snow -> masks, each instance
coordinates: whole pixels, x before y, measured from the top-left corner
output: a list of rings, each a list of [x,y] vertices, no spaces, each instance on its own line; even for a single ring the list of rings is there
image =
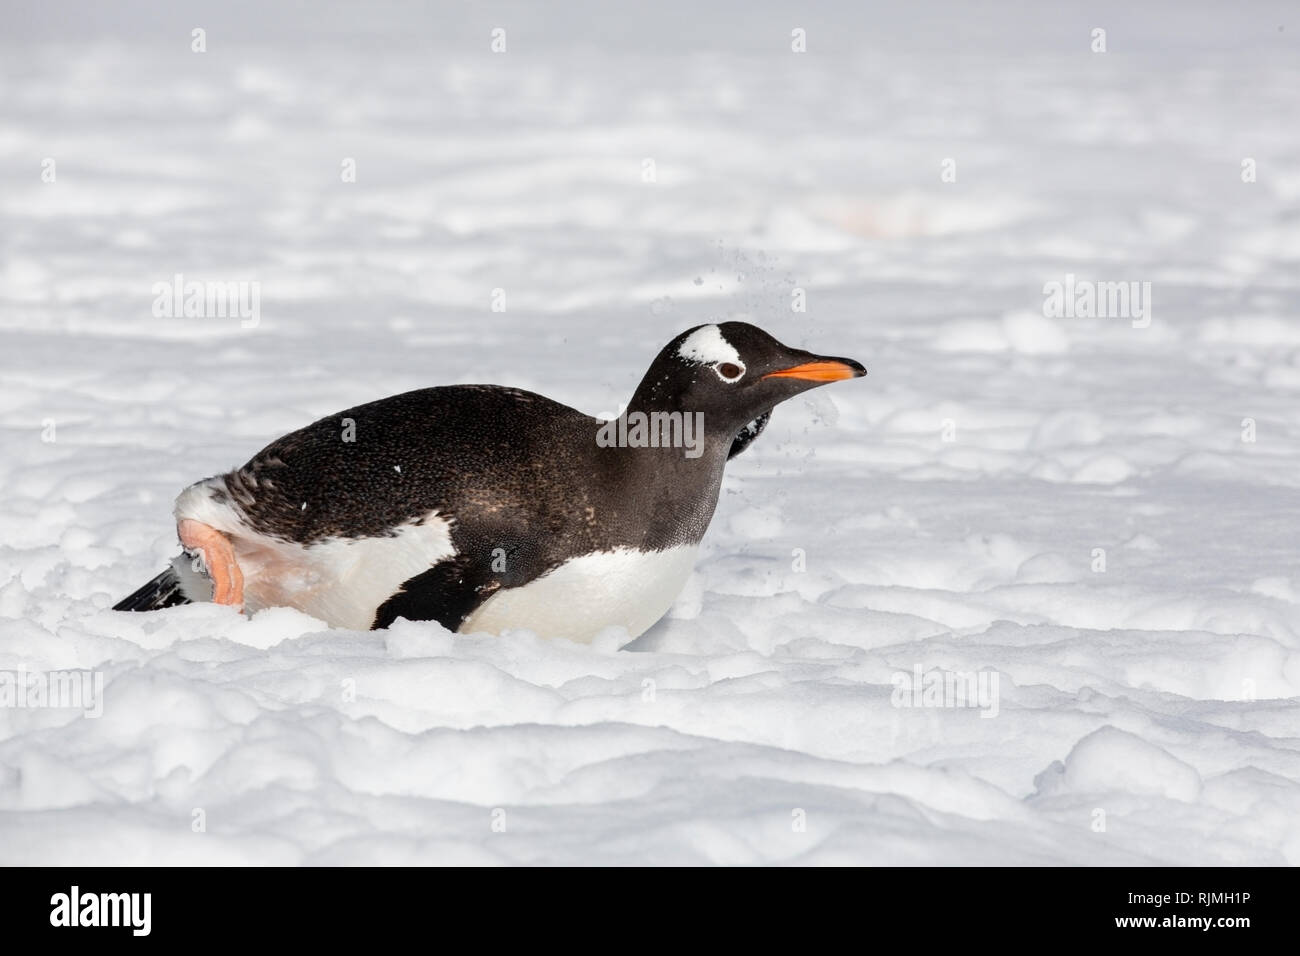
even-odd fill
[[[287,5],[89,5],[72,17],[31,6],[0,38],[0,669],[102,673],[103,716],[71,708],[0,706],[0,863],[449,863],[1300,864],[1300,418],[1300,143],[1294,27],[1285,4],[1051,7],[818,5],[815,10],[666,1],[634,14],[583,3],[423,13],[415,4],[321,5],[306,22]],[[592,413],[626,401],[652,357],[681,330],[730,318],[752,320],[792,346],[860,359],[872,373],[789,402],[730,470],[694,572],[666,619],[630,645],[614,630],[587,646],[518,632],[492,639],[404,621],[383,632],[332,631],[302,612],[271,607],[250,618],[207,604],[132,616],[107,610],[176,554],[171,508],[178,491],[317,417],[406,388],[483,381],[526,387]],[[154,317],[152,287],[179,274],[188,282],[260,282],[260,319]],[[1076,282],[1151,282],[1150,321],[1045,313],[1044,285]],[[924,681],[996,673],[997,708],[899,705],[895,679],[920,670]],[[508,29],[508,53],[489,51],[494,26]],[[790,52],[792,28],[807,28],[808,53]],[[1108,53],[1088,49],[1095,26],[1107,28]],[[193,27],[207,29],[207,53],[189,51]]]

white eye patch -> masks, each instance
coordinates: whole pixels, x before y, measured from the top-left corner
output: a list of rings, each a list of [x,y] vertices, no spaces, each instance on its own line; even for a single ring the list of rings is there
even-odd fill
[[[693,332],[683,340],[678,349],[679,357],[693,363],[710,365],[724,363],[732,363],[744,368],[737,351],[723,336],[717,325],[705,325]]]

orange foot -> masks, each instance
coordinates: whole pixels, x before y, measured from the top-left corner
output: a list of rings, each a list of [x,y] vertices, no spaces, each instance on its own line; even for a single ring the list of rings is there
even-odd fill
[[[242,610],[243,600],[243,578],[230,541],[224,534],[209,526],[193,519],[182,519],[177,526],[178,535],[184,549],[201,552],[207,572],[213,583],[213,601],[218,604],[230,605]]]

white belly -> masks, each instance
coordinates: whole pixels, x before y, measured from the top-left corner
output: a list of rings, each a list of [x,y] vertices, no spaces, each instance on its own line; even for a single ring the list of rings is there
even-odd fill
[[[377,608],[401,588],[403,583],[455,554],[447,521],[435,515],[397,529],[393,536],[373,539],[325,539],[306,547],[253,532],[227,501],[215,501],[211,494],[220,479],[210,479],[187,488],[177,499],[175,517],[196,519],[230,536],[244,580],[244,609],[250,613],[271,606],[293,606],[336,627],[364,630],[372,625]],[[688,545],[657,552],[640,552],[625,548],[591,554],[573,560],[522,587],[498,591],[465,621],[459,632],[499,634],[512,629],[528,629],[543,637],[588,642],[605,627],[622,626],[635,638],[663,617],[693,571],[698,545]],[[211,599],[210,582],[179,566],[190,599]]]
[[[484,632],[498,634],[511,629],[527,629],[547,638],[562,638],[589,643],[604,627],[623,626],[632,638],[638,636],[661,618],[675,600],[693,570],[698,546],[688,545],[657,552],[641,552],[624,548],[587,555],[570,561],[522,587],[499,591],[474,612],[458,630],[462,633]]]
[[[402,584],[456,553],[450,539],[450,523],[434,514],[399,528],[391,536],[371,539],[325,539],[306,546],[261,535],[249,529],[228,502],[214,502],[211,493],[218,479],[210,479],[190,487],[178,499],[175,511],[176,519],[193,518],[228,534],[244,579],[244,608],[249,614],[266,607],[292,606],[335,627],[359,630],[370,629],[379,606],[400,589]],[[210,583],[202,579],[206,593],[196,595],[191,575],[183,575],[188,596],[210,599]]]

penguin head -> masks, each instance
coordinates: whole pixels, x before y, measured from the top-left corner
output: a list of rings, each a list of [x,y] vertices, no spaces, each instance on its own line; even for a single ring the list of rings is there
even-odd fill
[[[818,385],[865,375],[867,370],[854,359],[819,355],[787,346],[756,326],[738,320],[695,327],[678,335],[661,351],[638,388],[632,406],[703,413],[705,426],[710,432],[733,435],[751,423],[763,420],[777,404]]]

